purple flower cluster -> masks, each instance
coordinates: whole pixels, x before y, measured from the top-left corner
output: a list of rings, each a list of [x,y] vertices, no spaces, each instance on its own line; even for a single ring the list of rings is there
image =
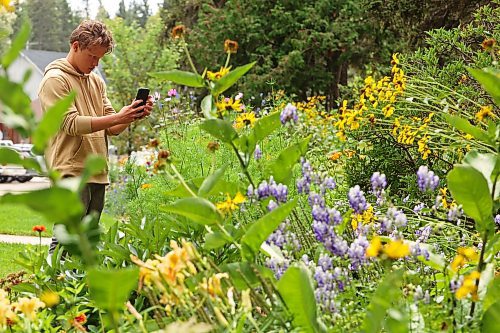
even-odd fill
[[[285,221],[281,223],[275,231],[270,235],[266,241],[268,244],[276,246],[282,250],[288,250],[292,252],[297,252],[301,250],[302,246],[295,232],[293,232],[290,219],[286,219]]]
[[[458,206],[454,204],[452,204],[448,212],[447,217],[448,221],[458,221],[461,216],[462,218],[463,212],[463,210],[461,205]]]
[[[255,148],[254,155],[254,159],[256,160],[260,160],[262,157],[262,152],[259,145],[257,144]]]
[[[417,181],[419,189],[423,192],[430,190],[431,191],[435,190],[436,188],[439,184],[439,176],[435,175],[433,171],[429,171],[428,167],[426,166],[420,166],[417,172]]]
[[[421,246],[421,244],[419,240],[416,241],[416,242],[410,245],[410,251],[411,255],[415,257],[422,256],[427,260],[429,260],[430,256],[430,254],[428,251],[428,250]]]
[[[386,177],[385,174],[380,174],[380,172],[374,172],[371,178],[371,183],[373,192],[375,193],[379,192],[384,189],[387,185]]]
[[[344,290],[347,273],[339,267],[333,268],[332,258],[325,254],[321,254],[318,260],[317,266],[313,268],[316,285],[315,294],[316,300],[320,305],[324,311],[334,312],[338,311],[335,304],[335,298],[338,291],[342,292]]]
[[[289,259],[279,260],[275,258],[268,258],[265,263],[266,266],[272,270],[277,280],[278,279],[279,280],[284,273],[288,268],[290,265],[290,261]]]
[[[423,209],[425,208],[425,204],[424,203],[420,203],[414,206],[416,207],[413,208],[413,212],[416,214],[420,213],[422,210]]]
[[[428,240],[432,231],[432,227],[430,225],[426,225],[426,226],[420,228],[415,231],[415,235],[418,237],[417,241],[424,243],[426,243]]]
[[[302,177],[296,182],[298,193],[303,194],[301,193],[309,194],[311,190],[311,186],[316,185],[319,187],[319,191],[323,197],[327,190],[332,190],[336,188],[336,184],[333,178],[329,176],[325,173],[314,172],[310,163],[305,159],[301,157]]]
[[[247,198],[255,198],[258,200],[263,200],[269,197],[273,196],[278,203],[284,203],[287,201],[288,193],[288,187],[285,185],[280,183],[278,184],[275,182],[273,177],[271,175],[269,183],[265,180],[260,183],[255,190],[252,185],[249,185],[247,192]]]
[[[407,218],[405,214],[400,210],[394,207],[390,207],[387,211],[385,216],[380,219],[380,231],[383,233],[389,233],[394,231],[407,225]]]
[[[496,225],[500,227],[500,214],[497,214],[494,219]]]
[[[362,214],[369,206],[364,196],[364,192],[360,190],[360,189],[359,185],[356,185],[350,189],[348,195],[349,203],[354,212],[358,214]]]
[[[282,124],[293,121],[295,123],[299,122],[298,121],[298,117],[297,108],[289,102],[282,111],[280,115],[280,120]]]
[[[359,235],[351,244],[349,248],[347,253],[350,260],[349,269],[354,270],[358,270],[361,265],[368,261],[367,260],[365,255],[367,247],[368,249],[369,243],[364,235]]]

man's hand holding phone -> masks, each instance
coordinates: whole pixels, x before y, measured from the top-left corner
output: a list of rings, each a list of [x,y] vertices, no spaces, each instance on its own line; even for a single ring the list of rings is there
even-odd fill
[[[120,111],[121,119],[120,123],[125,124],[129,124],[133,122],[144,118],[150,115],[151,111],[153,107],[153,100],[152,96],[149,96],[149,89],[144,88],[140,88],[137,93],[135,100],[129,105],[123,107]]]
[[[151,111],[153,107],[153,101],[152,96],[149,95],[150,91],[148,88],[139,88],[137,92],[136,97],[134,103],[138,101],[140,101],[140,103],[136,106],[140,108],[137,112],[137,119],[141,119],[149,115],[150,115]]]

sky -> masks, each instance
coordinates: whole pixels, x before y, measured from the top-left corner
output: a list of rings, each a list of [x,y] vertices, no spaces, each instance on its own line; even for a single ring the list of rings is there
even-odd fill
[[[120,0],[102,0],[103,5],[110,15],[112,17],[114,17],[118,10],[119,6]],[[99,4],[99,0],[89,0],[90,14],[90,18],[95,18]],[[83,10],[84,6],[83,1],[79,0],[67,0],[73,10]],[[160,3],[163,3],[163,0],[147,0],[154,14],[156,12]],[[125,3],[128,8],[130,2],[133,2],[130,0],[125,0]]]

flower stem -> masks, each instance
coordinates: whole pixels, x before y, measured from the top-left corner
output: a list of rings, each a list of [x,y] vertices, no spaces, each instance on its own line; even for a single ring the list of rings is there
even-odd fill
[[[187,47],[187,44],[183,38],[183,47],[185,52],[188,59],[188,61],[194,73],[199,75],[199,74],[193,62]]]

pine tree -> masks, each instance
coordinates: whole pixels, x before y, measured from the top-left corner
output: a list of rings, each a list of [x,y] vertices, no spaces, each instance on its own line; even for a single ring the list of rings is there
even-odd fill
[[[109,19],[110,17],[109,13],[107,11],[104,7],[102,3],[102,0],[99,0],[99,5],[96,17],[96,19],[102,21],[106,19]]]

